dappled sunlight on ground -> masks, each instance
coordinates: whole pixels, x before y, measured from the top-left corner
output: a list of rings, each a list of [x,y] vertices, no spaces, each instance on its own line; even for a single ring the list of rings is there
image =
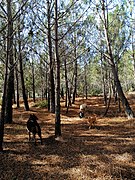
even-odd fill
[[[64,102],[61,103],[61,122],[62,134],[64,141],[55,141],[54,137],[55,131],[55,115],[48,112],[46,108],[41,108],[33,107],[33,103],[31,102],[30,111],[24,111],[23,105],[18,109],[14,107],[14,113],[13,124],[6,124],[5,128],[4,145],[5,153],[0,154],[0,161],[2,165],[0,168],[1,179],[7,180],[17,179],[21,180],[26,179],[37,179],[48,180],[52,179],[57,180],[98,180],[123,180],[125,179],[130,180],[135,178],[135,139],[134,120],[128,120],[122,110],[121,114],[117,112],[118,109],[117,104],[112,103],[106,117],[102,117],[105,111],[105,107],[103,102],[103,98],[99,97],[90,97],[86,100],[77,97],[75,104],[68,108],[70,113],[66,114],[66,109],[64,106]],[[34,113],[39,119],[38,121],[42,129],[43,145],[40,145],[40,143],[36,146],[31,142],[28,141],[28,133],[26,129],[26,123],[31,113]],[[88,104],[91,109],[87,115],[87,116],[91,116],[93,109],[97,116],[97,122],[90,130],[87,123],[87,117],[80,119],[79,116],[79,105],[84,102]],[[133,103],[133,97],[131,102]],[[132,108],[135,108],[133,104]]]

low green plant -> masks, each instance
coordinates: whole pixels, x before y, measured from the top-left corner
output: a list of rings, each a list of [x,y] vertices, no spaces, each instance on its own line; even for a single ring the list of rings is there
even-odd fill
[[[36,103],[35,103],[34,107],[45,108],[49,107],[48,106],[48,102],[45,100],[41,101],[40,101]]]

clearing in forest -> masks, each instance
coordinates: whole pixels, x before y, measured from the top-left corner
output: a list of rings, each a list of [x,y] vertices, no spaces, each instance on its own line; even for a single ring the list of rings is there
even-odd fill
[[[112,102],[110,108],[106,117],[103,117],[105,110],[102,97],[90,97],[85,101],[97,115],[97,121],[95,126],[90,129],[88,128],[87,119],[85,118],[80,119],[78,115],[79,109],[79,105],[84,101],[80,98],[77,98],[76,103],[69,108],[69,113],[66,115],[66,109],[64,106],[64,102],[61,102],[61,117],[63,142],[55,141],[54,138],[54,129],[55,115],[50,113],[44,108],[33,107],[33,102],[31,105],[30,111],[24,111],[23,107],[18,109],[14,108],[14,120],[13,124],[5,124],[4,147],[5,153],[0,154],[0,179],[5,180],[35,180],[33,179],[42,180],[49,180],[53,179],[58,180],[108,180],[110,179],[115,180],[123,180],[125,179],[130,180],[135,179],[135,137],[134,120],[128,120],[123,112],[117,113],[118,105]],[[26,123],[31,113],[34,113],[39,119],[39,123],[42,129],[43,145],[40,145],[40,143],[36,146],[31,142],[28,141],[28,133],[26,129]],[[128,99],[133,110],[135,110],[135,103],[134,99],[131,95]]]

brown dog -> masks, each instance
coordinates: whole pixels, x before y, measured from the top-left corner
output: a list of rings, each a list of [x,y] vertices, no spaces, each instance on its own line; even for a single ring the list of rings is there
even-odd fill
[[[89,128],[90,130],[93,125],[94,125],[94,127],[97,119],[97,115],[96,114],[92,114],[94,115],[88,117],[87,123],[88,123]]]

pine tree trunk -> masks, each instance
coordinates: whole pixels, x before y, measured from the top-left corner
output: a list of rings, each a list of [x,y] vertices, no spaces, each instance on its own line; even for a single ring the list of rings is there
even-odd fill
[[[74,88],[73,95],[72,104],[76,103],[75,102],[75,100],[77,89],[77,58],[75,61],[75,67],[74,80]],[[76,57],[75,56],[75,58],[76,58]]]
[[[16,91],[15,96],[16,94],[16,100],[17,108],[21,107],[20,106],[19,101],[19,85],[18,72],[18,62],[15,67],[15,71],[16,85]],[[16,50],[17,45],[16,40],[15,41],[15,46],[14,44],[15,54],[15,62],[17,62],[17,48]],[[16,39],[16,33],[15,35],[15,39]]]
[[[76,103],[75,102],[75,100],[77,92],[77,57],[76,52],[77,54],[76,49],[76,33],[74,36],[74,44],[75,42],[74,47],[74,55],[75,61],[74,74],[74,88],[73,93],[72,104]]]
[[[14,78],[13,71],[9,77],[7,86],[7,90],[6,103],[6,110],[5,119],[5,123],[12,123],[12,112],[13,114],[12,109],[13,100],[14,90],[14,79],[13,81]]]
[[[84,68],[85,76],[84,74],[85,78],[84,76],[85,80],[85,94],[86,100],[88,98],[87,85],[87,62],[85,62],[85,66]]]
[[[5,105],[6,99],[6,92],[7,78],[8,64],[8,58],[6,61],[6,69],[4,83],[4,87],[2,99],[2,106],[1,110],[0,125],[0,151],[3,151],[3,143],[4,129],[5,114],[5,107],[6,103]]]
[[[5,69],[4,84],[3,88],[2,103],[1,111],[0,114],[1,112],[0,121],[0,152],[4,151],[3,150],[3,144],[4,130],[5,115],[6,98],[6,94],[7,82],[8,68],[8,50],[7,52],[7,56],[5,64]]]
[[[9,70],[7,86],[6,101],[6,107],[5,122],[8,123],[12,123],[12,107],[14,91],[14,73],[13,56],[13,23],[12,18],[11,1],[9,0],[7,0],[7,7],[8,23],[8,27],[7,44],[7,57],[9,64]]]
[[[1,108],[1,112],[0,123],[0,152],[3,151],[3,144],[4,130],[4,116],[3,111]]]
[[[65,84],[66,88],[65,97],[66,95],[65,100],[65,107],[67,107],[67,112],[65,113],[69,113],[68,112],[69,105],[71,105],[71,99],[70,95],[68,82],[67,73],[67,67],[66,62],[67,64],[66,59],[64,59],[64,63],[65,75]]]
[[[121,84],[119,80],[117,70],[116,72],[115,66],[112,66],[112,70],[114,77],[117,89],[118,95],[122,103],[125,113],[126,114],[128,118],[133,118],[134,114],[130,106],[128,101],[123,92]]]
[[[61,126],[60,111],[60,62],[58,50],[58,21],[57,17],[58,19],[57,12],[58,14],[57,9],[57,0],[55,0],[55,52],[56,68],[56,81],[55,96],[55,137],[61,136]]]
[[[34,72],[34,63],[32,62],[32,91],[33,91],[33,101],[35,103],[35,74],[34,74],[35,72]],[[33,61],[33,60],[32,60]]]
[[[18,23],[19,23],[18,31],[19,43],[19,56],[20,70],[21,81],[22,91],[23,98],[24,102],[25,110],[28,111],[29,111],[28,99],[27,98],[25,86],[24,79],[23,67],[22,62],[22,58],[21,45],[20,30],[20,18]]]
[[[68,96],[69,90],[68,85],[67,72],[66,59],[65,57],[64,61],[64,65],[65,73],[65,84],[66,88],[65,95],[65,107],[67,107],[68,101]]]
[[[106,19],[105,8],[104,0],[102,1],[102,5],[103,17],[104,25],[104,29],[106,41],[108,51],[109,59],[108,58],[109,63],[111,66],[112,71],[114,78],[114,80],[116,84],[118,94],[123,106],[125,113],[126,114],[128,118],[133,118],[134,114],[129,104],[127,99],[124,94],[123,91],[121,84],[119,80],[117,68],[116,68],[112,52],[111,42],[108,34],[108,19]]]
[[[17,101],[16,99],[17,102],[17,108],[21,107],[20,106],[19,101],[19,86],[18,73],[18,68],[16,66],[16,74],[15,72],[16,78],[16,86],[17,96],[16,94],[17,98],[16,97]]]
[[[50,5],[49,1],[47,1],[48,17],[48,39],[49,53],[50,69],[49,83],[50,95],[50,112],[54,113],[55,111],[55,90],[54,77],[53,66],[52,51],[52,46],[51,33],[50,18],[50,13],[51,15],[50,9]]]
[[[20,50],[20,55],[19,59],[20,65],[20,71],[21,79],[22,91],[24,103],[25,109],[27,111],[29,111],[29,107],[26,93],[24,79],[24,74],[23,76],[24,72],[23,74],[22,61],[21,52]]]

